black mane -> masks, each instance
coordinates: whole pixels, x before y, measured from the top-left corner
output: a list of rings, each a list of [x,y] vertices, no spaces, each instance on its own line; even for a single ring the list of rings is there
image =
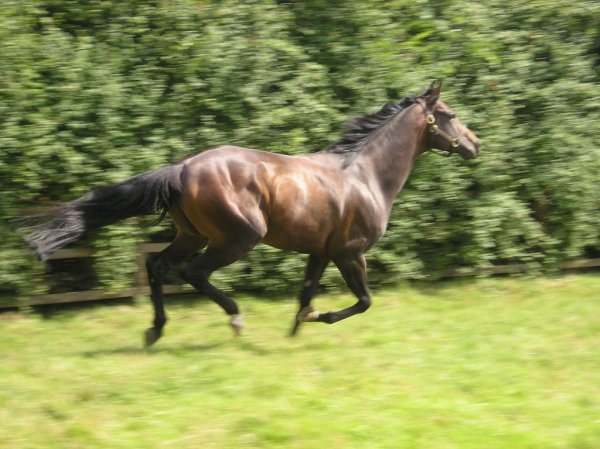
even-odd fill
[[[412,105],[419,99],[425,96],[429,92],[426,92],[418,96],[409,96],[394,104],[385,103],[377,112],[354,118],[348,121],[346,125],[347,129],[339,140],[330,146],[326,151],[337,154],[342,154],[346,156],[343,167],[347,167],[361,150],[375,132],[384,126],[394,117],[400,112]]]

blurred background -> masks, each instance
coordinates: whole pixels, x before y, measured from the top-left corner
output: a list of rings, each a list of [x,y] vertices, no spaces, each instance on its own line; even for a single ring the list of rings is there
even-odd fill
[[[448,273],[519,264],[531,271],[554,270],[566,261],[600,256],[600,4],[596,1],[445,0],[329,1],[194,1],[190,0],[136,1],[2,0],[0,20],[0,302],[63,291],[95,289],[114,291],[135,285],[139,242],[168,242],[174,233],[169,222],[150,228],[151,219],[132,220],[104,229],[77,245],[93,250],[95,257],[38,263],[9,220],[51,204],[76,198],[92,188],[174,162],[207,148],[227,143],[286,154],[304,154],[322,149],[340,137],[346,119],[377,110],[382,104],[421,92],[435,78],[445,79],[443,97],[483,141],[481,158],[469,162],[427,154],[420,158],[407,187],[400,193],[386,236],[369,254],[371,284],[376,287],[406,279],[436,279]],[[299,285],[305,257],[261,246],[240,262],[215,275],[221,288],[277,294]],[[339,275],[331,270],[323,283],[336,286]]]

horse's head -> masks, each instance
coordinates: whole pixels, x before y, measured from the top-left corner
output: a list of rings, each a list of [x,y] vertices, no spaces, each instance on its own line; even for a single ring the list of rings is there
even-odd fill
[[[474,159],[479,155],[480,149],[480,141],[472,131],[458,119],[456,115],[447,104],[439,100],[442,84],[443,83],[434,81],[428,91],[423,95],[421,104],[425,113],[425,117],[428,127],[429,138],[427,149],[437,149],[442,151],[444,155],[450,155],[454,153],[460,154],[465,159]]]

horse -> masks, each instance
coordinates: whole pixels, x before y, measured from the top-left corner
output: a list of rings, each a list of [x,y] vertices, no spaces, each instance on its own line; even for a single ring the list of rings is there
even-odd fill
[[[151,346],[161,337],[167,320],[164,308],[163,282],[166,274],[174,266],[190,260],[180,273],[183,279],[220,306],[227,314],[234,333],[238,336],[244,324],[237,303],[208,280],[213,272],[240,259],[260,242],[282,250],[308,254],[308,261],[299,298],[299,307],[290,332],[294,336],[303,322],[335,323],[366,311],[372,303],[367,280],[365,254],[384,234],[395,198],[405,184],[419,155],[429,150],[440,151],[445,155],[459,154],[465,159],[475,159],[480,153],[480,141],[472,131],[458,119],[452,109],[440,99],[442,83],[434,81],[422,94],[405,98],[397,103],[386,104],[377,112],[353,119],[339,141],[322,151],[300,156],[285,155],[226,145],[205,150],[178,163],[143,173],[112,185],[95,188],[81,197],[38,214],[24,217],[22,231],[29,233],[25,238],[43,261],[56,250],[99,228],[133,216],[160,214],[159,222],[168,214],[176,226],[176,237],[164,250],[148,257],[146,264],[154,313],[152,325],[145,333],[145,347]],[[340,310],[321,313],[311,306],[323,272],[331,261],[335,264],[348,287],[357,299],[353,305]]]

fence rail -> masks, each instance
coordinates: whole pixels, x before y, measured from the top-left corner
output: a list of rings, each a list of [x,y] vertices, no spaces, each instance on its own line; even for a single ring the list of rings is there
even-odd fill
[[[150,293],[145,265],[146,260],[149,254],[162,251],[169,243],[145,243],[137,245],[138,255],[137,259],[138,269],[135,278],[135,286],[114,293],[106,292],[100,289],[62,293],[39,295],[26,300],[22,300],[0,303],[0,309],[7,308],[16,308],[42,305],[129,298],[138,295],[146,295]],[[514,274],[527,271],[529,267],[525,264],[512,264],[492,267],[480,270],[460,271],[449,272],[445,277],[469,277],[483,274],[487,275],[502,274]],[[61,249],[52,254],[48,259],[55,260],[93,257],[93,251],[85,248],[74,248],[70,249]],[[568,261],[561,264],[561,270],[573,270],[600,267],[600,258]],[[182,285],[164,285],[164,293],[168,295],[185,293],[194,291],[193,287]]]
[[[82,302],[125,298],[129,298],[150,293],[145,265],[146,260],[149,254],[159,252],[168,246],[168,243],[146,243],[137,245],[137,250],[138,254],[137,258],[138,268],[135,278],[135,286],[115,292],[106,292],[100,289],[50,294],[38,295],[25,300],[20,300],[4,302],[0,303],[0,309],[5,308],[15,308],[54,304]],[[68,249],[60,249],[48,257],[48,260],[56,260],[86,258],[93,257],[94,254],[92,250],[85,248],[72,248]],[[164,294],[178,294],[195,291],[191,286],[179,285],[164,285]]]

